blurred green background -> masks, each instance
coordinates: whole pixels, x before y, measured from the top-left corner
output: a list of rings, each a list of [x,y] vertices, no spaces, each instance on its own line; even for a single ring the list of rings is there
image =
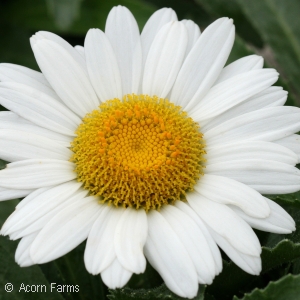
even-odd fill
[[[265,67],[275,67],[280,72],[280,78],[276,85],[282,86],[289,92],[288,105],[300,106],[300,0],[142,0],[0,0],[0,61],[18,64],[38,70],[28,39],[37,31],[44,30],[57,33],[73,45],[83,45],[85,35],[89,28],[99,28],[103,30],[108,13],[113,6],[121,4],[128,7],[136,18],[141,31],[147,20],[154,11],[163,7],[172,7],[176,12],[179,19],[191,19],[199,25],[202,31],[215,19],[225,16],[233,18],[236,26],[236,40],[228,62],[253,53],[261,55],[265,58]],[[109,292],[98,276],[89,275],[85,270],[83,260],[84,243],[69,254],[48,264],[23,268],[14,263],[14,253],[17,243],[0,236],[0,299],[111,299],[120,300],[143,299],[178,299],[163,286],[154,292],[150,290],[146,293],[136,293],[131,290],[123,292]],[[263,271],[261,276],[251,276],[224,260],[224,270],[205,291],[203,286],[199,291],[198,300],[227,300],[237,296],[247,300],[273,299],[280,300],[291,300],[300,299],[300,233],[299,229],[292,235],[286,236],[258,233],[261,242],[264,247],[262,255],[263,259]],[[46,284],[49,288],[49,283],[54,282],[62,284],[79,284],[81,293],[56,292],[46,293],[5,293],[3,286],[7,282],[34,284]],[[145,274],[133,277],[128,286],[132,288],[152,288],[160,285],[163,281],[149,265]],[[300,228],[300,205],[299,192],[291,197],[275,198],[291,213]],[[18,200],[1,203],[0,214],[0,226],[4,221],[13,210]],[[249,293],[256,287],[267,289],[263,293],[255,292],[248,296],[243,293]],[[273,286],[271,280],[277,282]]]

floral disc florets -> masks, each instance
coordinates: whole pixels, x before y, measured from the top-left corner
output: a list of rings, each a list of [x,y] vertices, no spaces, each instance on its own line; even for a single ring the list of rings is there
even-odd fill
[[[186,192],[193,189],[194,185],[202,173],[205,152],[204,147],[203,135],[199,132],[199,125],[195,122],[179,107],[165,99],[134,94],[125,96],[123,100],[115,99],[106,101],[97,109],[86,115],[76,132],[77,136],[72,143],[71,149],[74,153],[72,160],[76,165],[78,180],[84,183],[84,188],[89,190],[92,195],[99,196],[100,201],[117,206],[143,208],[147,211],[151,209],[158,209],[164,204],[170,204],[179,199],[183,199]]]

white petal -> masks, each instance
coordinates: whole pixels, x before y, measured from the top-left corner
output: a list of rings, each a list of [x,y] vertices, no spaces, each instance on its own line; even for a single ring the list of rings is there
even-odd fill
[[[37,41],[33,48],[35,57],[40,68],[50,84],[65,104],[73,111],[81,117],[84,117],[85,115],[98,107],[99,101],[96,95],[85,71],[65,48],[50,40],[44,39]]]
[[[235,248],[223,237],[214,231],[215,230],[210,229],[210,232],[213,237],[218,244],[233,262],[240,267],[244,271],[253,275],[259,275],[260,272],[262,268],[262,265],[260,256],[254,256],[245,254],[241,252],[240,252]]]
[[[142,49],[143,61],[143,66],[145,62],[149,51],[149,50],[156,35],[163,26],[168,23],[172,21],[177,21],[177,16],[174,10],[170,8],[163,8],[154,12],[148,20],[145,25],[142,31],[141,36]]]
[[[300,130],[300,109],[296,107],[286,107],[271,107],[262,109],[242,115],[227,121],[205,132],[204,135],[207,147],[211,147],[215,146],[228,144],[235,141],[250,140],[273,141],[290,135]]]
[[[205,237],[209,246],[214,259],[215,265],[215,274],[218,275],[222,270],[222,260],[221,255],[219,249],[216,244],[203,221],[201,219],[190,206],[185,203],[181,201],[176,201],[175,206],[186,214],[191,217],[200,229],[203,234]]]
[[[241,160],[219,163],[207,166],[204,173],[208,174],[217,175],[231,178],[250,186],[252,188],[263,194],[283,194],[297,192],[300,188],[300,170],[290,165],[273,161],[258,159]]]
[[[142,56],[141,41],[137,23],[131,12],[125,7],[119,5],[119,6],[112,8],[107,18],[105,29],[105,33],[110,41],[117,59],[120,71],[122,83],[122,89],[123,95],[135,93],[138,94],[142,68]]]
[[[151,96],[155,95],[162,98],[165,98],[171,89],[175,81],[182,64],[184,57],[188,40],[187,31],[184,24],[180,22],[175,21],[165,24],[155,37],[150,49],[145,63],[145,67],[143,77],[143,81],[142,92]]]
[[[30,159],[28,160],[20,161],[8,164],[6,169],[0,171],[0,186],[5,188],[16,189],[35,189],[48,186],[64,183],[76,178],[76,174],[74,171],[75,167],[73,163],[66,161],[51,159]]]
[[[44,31],[40,31],[33,35],[34,39],[29,40],[32,42],[33,40],[32,48],[37,41],[42,40],[49,40],[55,43],[56,43],[65,49],[82,68],[86,71],[86,66],[84,58],[80,55],[77,50],[65,40],[59,36],[51,32]]]
[[[81,56],[85,59],[85,51],[83,46],[77,45],[74,47],[76,51],[78,51]]]
[[[26,229],[30,225],[35,223],[41,219],[46,218],[49,213],[53,210],[61,209],[61,205],[66,201],[79,189],[82,184],[75,181],[71,181],[54,187],[43,192],[32,198],[27,204],[22,207],[18,207],[9,217],[3,225],[1,232],[4,235],[8,235],[15,231]],[[30,232],[25,232],[27,235],[42,228],[38,228]],[[82,198],[85,196],[83,194]]]
[[[214,147],[210,147],[206,149],[206,161],[207,159],[206,165],[209,165],[222,162],[227,162],[236,160],[253,159],[259,159],[270,160],[284,163],[289,164],[294,166],[297,163],[298,159],[297,155],[292,151],[278,144],[272,142],[256,141],[242,141],[229,144],[224,147],[223,145],[219,145]]]
[[[47,224],[39,233],[33,243],[30,250],[30,256],[35,263],[45,263],[60,257],[73,249],[86,239],[93,224],[100,211],[101,205],[98,204],[96,199],[94,196],[82,199],[73,203],[64,209],[50,220]]]
[[[287,148],[294,152],[298,157],[298,164],[300,161],[300,138],[298,134],[293,134],[291,135],[286,137],[275,141],[274,142]]]
[[[94,275],[101,273],[105,269],[112,263],[116,256],[115,252],[114,239],[115,230],[119,219],[124,212],[124,209],[118,208],[111,206],[103,205],[103,209],[94,223],[92,228],[88,236],[87,242],[84,255],[85,266],[90,273]]]
[[[45,227],[48,222],[62,210],[66,207],[79,200],[80,201],[84,199],[88,193],[88,191],[86,190],[80,190],[76,192],[72,195],[72,196],[66,199],[63,199],[59,198],[59,203],[57,206],[46,211],[47,212],[43,211],[44,215],[39,214],[41,217],[28,225],[19,230],[17,230],[9,234],[10,238],[13,240],[15,240],[32,233]]]
[[[29,80],[33,80],[37,82],[46,86],[50,87],[50,85],[42,73],[23,66],[7,63],[1,63],[0,66],[1,81],[5,81],[8,80],[14,82],[18,82],[30,85],[31,84],[28,84]],[[24,82],[20,82],[20,80],[22,81]],[[20,79],[23,78],[23,80]]]
[[[263,62],[264,62],[262,57],[257,55],[250,55],[239,59],[226,66],[222,71],[219,76],[215,83],[215,85],[230,78],[239,74],[247,72],[251,70],[262,69],[263,67]]]
[[[263,218],[267,217],[270,213],[270,209],[266,201],[263,196],[259,193],[245,185],[229,178],[213,175],[206,174],[202,176],[194,188],[199,194],[210,200],[223,204],[231,204],[239,207],[243,210],[249,215],[259,218]]]
[[[74,131],[81,122],[81,120],[67,108],[65,106],[49,96],[33,88],[17,83],[0,83],[0,102],[3,106],[35,124],[53,131],[63,134],[73,136],[75,135]]]
[[[175,207],[170,205],[167,205],[161,209],[161,213],[171,226],[174,231],[184,246],[193,262],[196,269],[198,275],[198,279],[201,284],[211,284],[213,279],[215,275],[215,266],[214,259],[211,252],[210,248],[205,237],[202,233],[201,230],[190,216],[189,216],[182,211]]]
[[[8,161],[13,162],[26,159],[43,158],[57,159],[62,160],[69,160],[72,154],[72,151],[56,142],[38,135],[24,132],[16,130],[0,129],[0,155],[1,159]]]
[[[114,236],[114,242],[116,255],[119,261],[123,267],[132,272],[138,274],[144,272],[146,267],[146,260],[143,253],[143,249],[146,242],[148,230],[147,217],[144,209],[137,210],[132,208],[127,208],[122,215],[117,225]]]
[[[227,18],[221,18],[216,21],[206,28],[188,55],[179,73],[171,93],[170,100],[175,103],[181,106],[186,110],[192,109],[204,96],[209,90],[219,75],[226,61],[231,50],[234,39],[234,27],[231,20]]]
[[[201,123],[202,131],[205,132],[216,126],[229,120],[244,114],[247,113],[258,110],[262,108],[270,107],[281,106],[286,102],[287,96],[287,92],[280,87],[272,86],[257,94],[251,97],[221,114],[211,120],[208,120],[208,123],[206,124]]]
[[[14,113],[9,111],[1,111],[0,114],[0,129],[5,129],[16,130],[28,133],[32,133],[53,140],[58,143],[66,147],[70,147],[70,143],[73,139],[73,137],[60,134],[36,125],[26,120]]]
[[[279,74],[273,69],[261,69],[257,70],[253,70],[237,75],[218,84],[211,88],[210,90],[202,100],[190,113],[190,117],[197,122],[211,119],[221,114],[244,101],[248,98],[266,89],[276,82]]]
[[[120,263],[116,257],[113,262],[101,273],[101,277],[104,283],[111,289],[122,288],[128,282],[132,275],[132,272],[129,271],[124,268]]]
[[[13,82],[23,84],[38,90],[42,92],[59,101],[61,100],[52,88],[42,73],[38,72],[22,66],[12,64],[2,63],[0,65],[0,81],[5,82]]]
[[[19,243],[15,253],[15,260],[21,267],[25,267],[33,265],[34,263],[31,258],[30,255],[30,248],[32,244],[38,233],[39,232],[35,232],[31,234],[24,237],[24,239],[23,237]]]
[[[47,187],[36,189],[22,200],[22,201],[19,202],[15,209],[19,209],[26,205],[30,202],[34,200],[33,199],[42,193],[43,193],[48,190],[52,188],[54,186],[50,186],[48,187]]]
[[[158,211],[151,211],[148,215],[148,223],[149,233],[145,247],[145,255],[152,266],[156,269],[163,279],[167,287],[176,294],[182,297],[192,298],[196,296],[198,288],[198,283],[196,270],[190,257],[184,246],[169,224]]]
[[[87,34],[85,40],[85,53],[89,76],[92,84],[100,100],[103,102],[107,100],[117,98],[122,99],[122,88],[121,77],[117,61],[115,56],[111,45],[107,37],[101,30],[97,29],[90,29]]]
[[[254,218],[249,216],[244,213],[239,209],[235,207],[231,207],[232,211],[233,210],[248,223],[252,227],[264,231],[282,234],[290,233],[295,230],[295,223],[291,216],[279,205],[275,202],[267,198],[265,198],[269,205],[271,209],[271,213],[267,218],[261,219]]]
[[[261,248],[258,239],[253,231],[249,225],[239,217],[229,208],[225,205],[212,201],[201,195],[195,192],[191,192],[187,194],[187,198],[188,202],[195,211],[202,219],[205,223],[219,234],[225,238],[231,245],[239,251],[245,254],[257,256],[261,253]]]
[[[83,200],[84,196],[85,198],[88,193],[88,190],[80,190],[76,192],[75,192],[72,196],[65,200],[60,202],[54,209],[50,210],[50,209],[43,215],[38,219],[22,229],[14,231],[13,233],[9,235],[12,240],[18,239],[37,230],[41,230],[53,217],[63,209],[78,200]]]
[[[186,19],[182,20],[181,21],[186,27],[188,34],[188,42],[186,50],[185,57],[187,56],[193,47],[196,43],[201,33],[200,30],[199,26],[197,24],[190,20],[184,20]]]
[[[14,232],[10,235],[9,236],[10,240],[18,240],[14,237],[18,234],[19,231],[15,231],[17,232]]]
[[[10,200],[13,199],[22,198],[28,195],[35,190],[25,189],[8,189],[0,187],[0,201]]]

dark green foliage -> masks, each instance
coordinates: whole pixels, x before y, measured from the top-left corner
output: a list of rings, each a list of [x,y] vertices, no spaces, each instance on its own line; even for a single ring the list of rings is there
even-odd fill
[[[126,288],[114,290],[109,290],[110,294],[108,295],[108,299],[113,300],[135,300],[133,299],[140,300],[146,299],[149,300],[179,300],[186,299],[181,297],[180,297],[169,291],[164,284],[157,288],[145,290],[146,289],[135,290]],[[191,300],[203,300],[204,296],[205,286],[199,286],[199,288],[198,295],[194,298]]]
[[[241,300],[284,300],[288,299],[291,300],[295,300],[300,299],[300,275],[294,276],[290,274],[285,276],[279,280],[275,282],[270,282],[265,289],[256,289],[252,292],[250,294],[246,294]],[[234,296],[234,300],[238,300],[238,298]]]

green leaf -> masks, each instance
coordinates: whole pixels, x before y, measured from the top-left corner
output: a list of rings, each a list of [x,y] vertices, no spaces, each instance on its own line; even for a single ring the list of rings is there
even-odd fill
[[[109,290],[109,292],[108,299],[113,300],[141,300],[145,299],[150,300],[181,300],[186,299],[188,298],[183,298],[178,296],[173,293],[172,293],[164,284],[159,287],[154,289],[141,289],[137,290],[126,288],[113,290]],[[192,300],[204,300],[204,296],[205,286],[200,284],[197,296]]]
[[[290,274],[285,276],[279,280],[275,282],[270,282],[266,288],[261,290],[256,288],[254,291],[242,298],[242,300],[298,300],[300,293],[300,275],[292,275]],[[238,298],[234,296],[234,300],[238,300]]]
[[[272,269],[285,263],[294,261],[295,259],[300,258],[300,243],[293,243],[292,241],[285,239],[278,243],[274,248],[264,247],[262,248],[262,252],[261,256],[262,260],[262,273],[263,273]]]
[[[279,64],[279,70],[281,74],[283,73],[289,87],[289,91],[292,91],[296,96],[298,106],[300,103],[300,87],[299,83],[300,73],[300,20],[299,16],[300,8],[300,2],[297,0],[269,0],[251,1],[237,0],[245,13],[252,24],[260,33],[263,39],[273,50],[276,59]]]
[[[300,274],[300,259],[297,259],[293,264],[290,271],[291,271],[291,273],[295,275]]]
[[[37,266],[33,266],[25,268],[21,268],[14,262],[14,255],[17,244],[17,242],[10,241],[5,237],[0,237],[0,263],[1,267],[0,278],[0,299],[10,300],[14,300],[16,299],[21,300],[25,299],[36,300],[44,299],[42,300],[63,300],[64,298],[53,288],[51,292],[51,287],[40,268]],[[13,292],[6,292],[4,288],[6,284],[13,284]]]

